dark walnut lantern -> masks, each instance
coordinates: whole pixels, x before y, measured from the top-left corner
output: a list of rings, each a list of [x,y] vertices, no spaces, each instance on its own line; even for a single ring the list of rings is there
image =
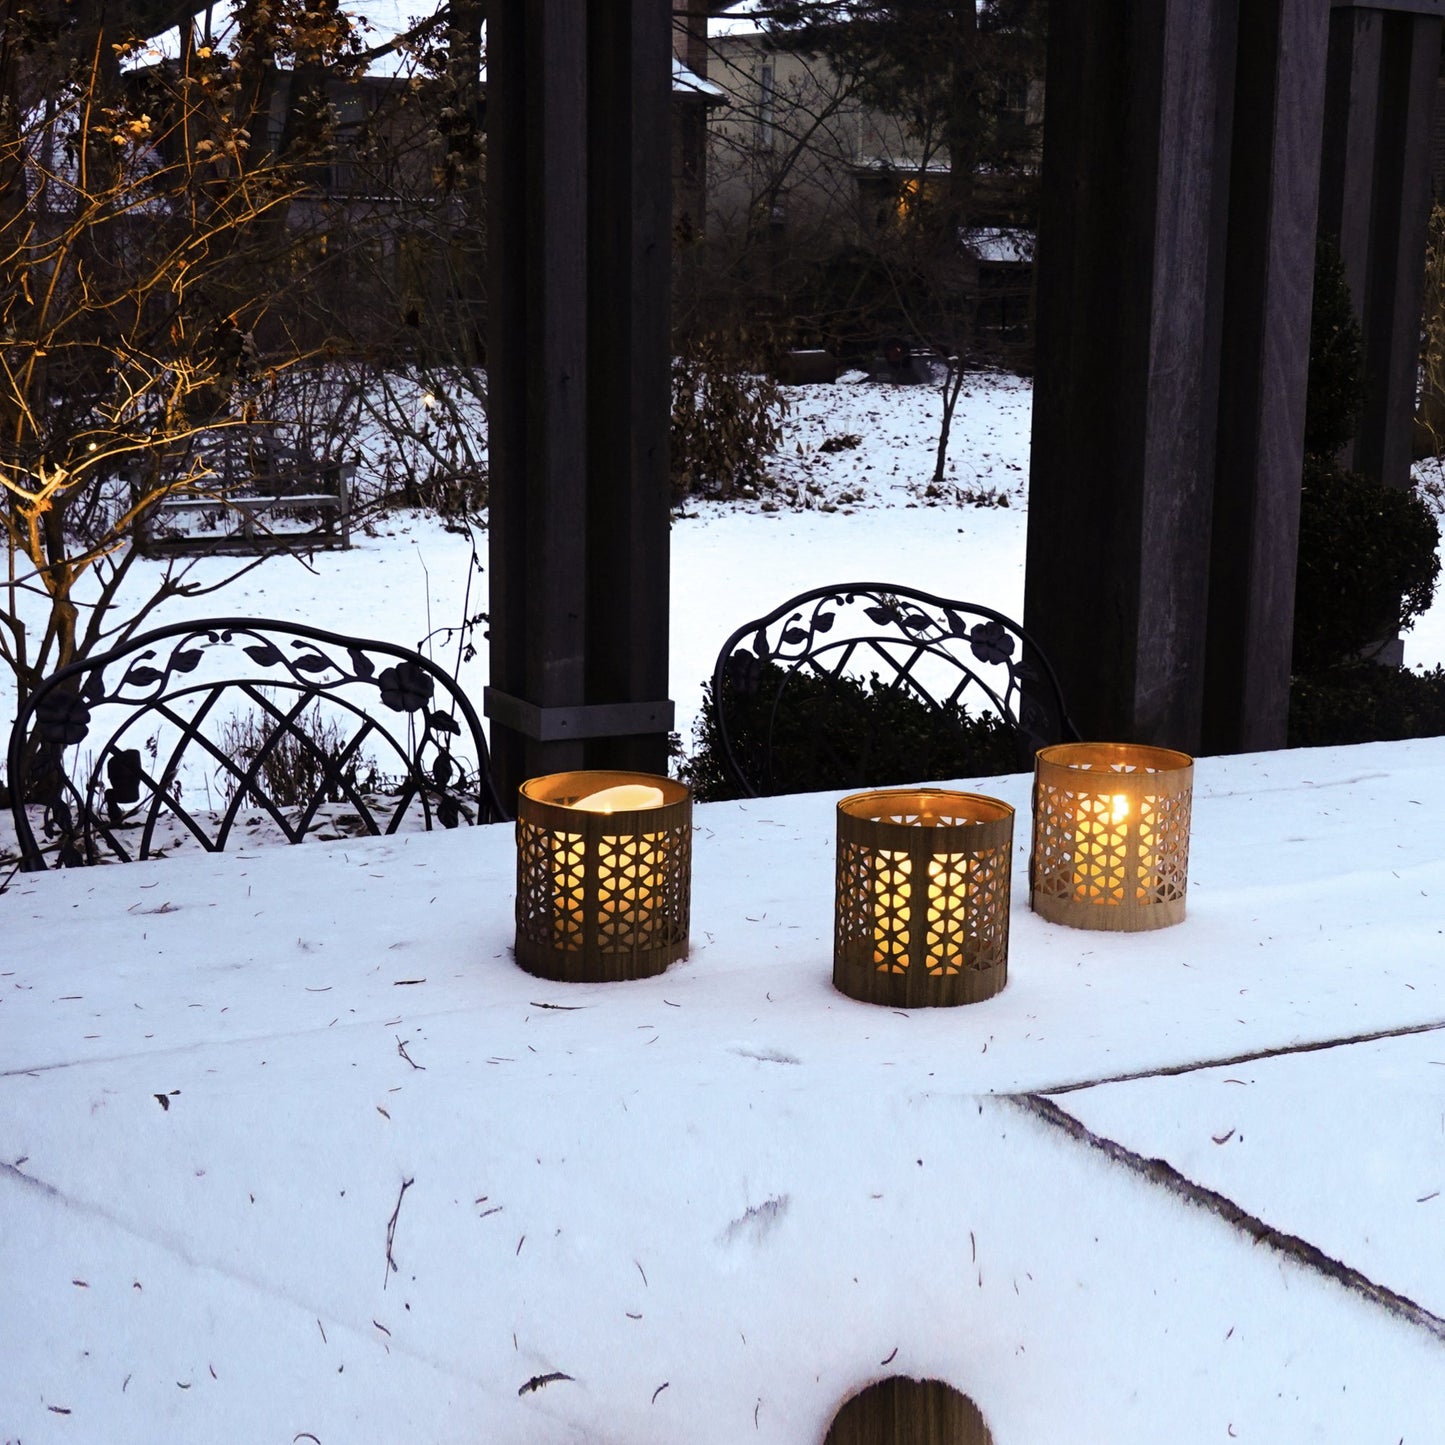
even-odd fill
[[[1182,752],[1142,745],[1083,743],[1042,748],[1036,756],[1030,895],[1032,909],[1046,920],[1081,928],[1114,931],[1145,931],[1179,923],[1185,915],[1192,793],[1193,760]]]
[[[651,977],[687,954],[689,943],[692,805],[689,788],[665,777],[627,772],[575,771],[531,779],[520,787],[517,826],[516,960],[523,969],[537,976],[567,982],[605,982]]]
[[[998,993],[1006,982],[1012,841],[1014,811],[1007,803],[986,796],[939,790],[913,789],[869,792],[846,797],[838,805],[833,982],[839,991],[861,1001],[903,1007],[960,1005],[982,1001]]]

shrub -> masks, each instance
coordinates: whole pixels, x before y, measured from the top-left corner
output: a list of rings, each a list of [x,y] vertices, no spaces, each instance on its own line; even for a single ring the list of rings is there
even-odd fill
[[[778,383],[762,371],[761,362],[746,333],[712,333],[697,335],[686,343],[673,365],[670,467],[674,502],[692,495],[727,499],[745,490],[760,490],[769,483],[764,460],[781,442],[781,421],[787,410],[787,397]]]
[[[1301,503],[1299,548],[1296,583],[1293,667],[1296,674],[1307,674],[1342,663],[1404,629],[1430,607],[1439,570],[1439,528],[1430,510],[1416,493],[1383,486],[1357,473],[1337,471],[1315,460],[1307,464]]]
[[[1354,312],[1342,261],[1334,243],[1322,235],[1317,241],[1313,290],[1305,431],[1305,456],[1328,461],[1355,436],[1363,399],[1363,355],[1361,330]]]
[[[1361,406],[1362,347],[1342,264],[1333,244],[1323,239],[1317,247],[1306,416],[1305,455],[1294,612],[1293,669],[1288,735],[1291,745],[1338,744],[1445,732],[1445,674],[1420,674],[1364,661],[1382,642],[1405,629],[1430,606],[1439,572],[1439,528],[1430,508],[1416,491],[1386,487],[1363,475],[1338,469],[1335,458],[1354,434]]]
[[[330,781],[328,764],[334,765],[346,744],[338,720],[325,716],[317,703],[309,713],[300,714],[294,722],[301,735],[288,729],[262,760],[258,772],[258,786],[249,801],[259,803],[262,794],[280,807],[305,807],[320,794],[323,802],[340,803],[348,801],[345,789]],[[221,746],[241,768],[249,768],[278,727],[275,719],[258,711],[234,714],[221,724]],[[377,790],[381,785],[374,760],[358,750],[340,768],[341,778],[359,793]],[[233,774],[223,769],[219,775],[228,806],[239,784]]]
[[[729,732],[734,750],[748,774],[774,792],[805,792],[1001,774],[1021,767],[1021,745],[1013,726],[995,714],[971,715],[963,704],[939,710],[897,687],[880,686],[879,679],[835,678],[797,671],[783,677],[781,668],[764,666],[756,691],[742,693],[726,681]],[[701,802],[744,797],[726,766],[712,686],[708,683],[694,735],[697,750],[680,765],[679,773]],[[774,709],[781,685],[784,703]]]
[[[1292,747],[1331,745],[1445,735],[1445,667],[1423,672],[1358,662],[1307,677],[1296,677],[1290,695],[1288,745]]]

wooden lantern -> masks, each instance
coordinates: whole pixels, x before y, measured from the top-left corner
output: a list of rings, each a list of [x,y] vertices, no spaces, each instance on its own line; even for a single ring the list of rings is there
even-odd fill
[[[929,1445],[992,1445],[993,1437],[978,1406],[969,1397],[944,1382],[893,1376],[873,1383],[849,1399],[835,1417],[823,1445]]]
[[[606,771],[576,771],[531,779],[521,785],[517,821],[516,960],[523,969],[541,977],[569,982],[626,980],[656,975],[689,951],[692,793],[684,785],[658,775]]]
[[[1116,931],[1143,931],[1179,923],[1185,914],[1193,761],[1186,753],[1142,745],[1080,743],[1059,745],[1039,750],[1036,761],[1030,884],[1031,907],[1043,918],[1075,927]]]
[[[1004,802],[982,795],[913,788],[850,795],[838,804],[833,983],[841,992],[862,1001],[903,1007],[956,1005],[981,1001],[1001,991],[1006,980],[1012,837],[1014,809]]]

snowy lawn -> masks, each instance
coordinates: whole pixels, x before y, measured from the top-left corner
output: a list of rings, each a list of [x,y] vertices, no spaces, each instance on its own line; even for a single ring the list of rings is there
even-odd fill
[[[691,958],[644,983],[569,987],[530,979],[510,962],[513,844],[508,827],[206,856],[22,878],[6,897],[6,956],[0,970],[0,1360],[0,1440],[157,1441],[710,1442],[818,1442],[845,1396],[887,1373],[941,1377],[971,1394],[1002,1443],[1445,1439],[1445,1288],[1436,1248],[1445,1145],[1438,1121],[1445,979],[1439,967],[1445,864],[1432,818],[1445,791],[1445,740],[1200,761],[1188,921],[1152,935],[1084,934],[1044,924],[1026,910],[1027,778],[965,780],[1018,806],[1009,986],[987,1004],[908,1013],[854,1003],[830,987],[833,814],[827,794],[698,808]],[[1431,1032],[1268,1057],[1302,1044],[1421,1029]],[[1184,1067],[1179,1077],[1097,1082]]]
[[[759,503],[698,504],[676,519],[672,531],[671,691],[686,744],[719,648],[732,629],[807,587],[842,581],[898,581],[947,596],[985,603],[1013,617],[1022,615],[1031,388],[1011,376],[979,375],[971,379],[958,405],[944,486],[931,486],[939,410],[937,389],[859,383],[789,388],[792,405],[784,445],[772,464],[779,491]],[[380,523],[372,536],[357,531],[354,550],[272,559],[227,590],[194,602],[173,600],[156,616],[157,623],[207,615],[271,615],[412,646],[486,607],[486,573],[473,569],[471,544],[429,516],[402,513]],[[1406,659],[1412,666],[1445,663],[1445,592],[1406,639]],[[479,655],[459,669],[463,687],[478,701],[488,676],[485,642],[478,637]],[[457,641],[438,633],[427,647],[450,667]],[[235,560],[205,559],[193,575],[218,579]],[[147,591],[158,564],[145,563],[131,585],[135,597]],[[859,437],[858,446],[824,452],[824,442]],[[8,683],[0,678],[0,708],[13,709]],[[487,537],[476,539],[484,569]]]

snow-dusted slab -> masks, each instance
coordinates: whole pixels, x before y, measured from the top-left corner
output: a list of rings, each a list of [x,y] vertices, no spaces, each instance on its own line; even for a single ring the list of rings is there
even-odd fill
[[[1000,1440],[1437,1439],[1445,1435],[1445,1348],[1438,1338],[1042,1123],[1003,1095],[1443,1020],[1445,740],[1199,762],[1189,920],[1176,929],[1124,938],[1045,926],[1026,911],[1027,778],[983,782],[1020,809],[1010,985],[985,1005],[907,1014],[853,1003],[830,988],[833,797],[788,797],[697,809],[692,958],[653,981],[572,988],[532,980],[509,961],[513,844],[507,827],[188,858],[15,879],[4,897],[0,998],[1,1438],[427,1440],[816,1441],[849,1389],[890,1371],[947,1377],[979,1401]],[[1298,1218],[1297,1231],[1431,1208],[1362,1190],[1342,1163],[1331,1212]],[[1281,1059],[1271,1071],[1336,1058],[1331,1103],[1385,1055],[1344,1049]],[[1059,1097],[1069,1109],[1115,1097],[1104,1088]],[[1384,1262],[1382,1283],[1408,1294],[1410,1279]],[[1363,1132],[1349,1144],[1363,1170],[1373,1157]],[[1266,1115],[1237,1126],[1253,1146]]]
[[[683,1070],[736,1068],[727,1048],[739,1036],[796,1053],[821,1073],[910,1087],[1004,1092],[1032,1090],[1319,1040],[1445,1020],[1445,970],[1439,966],[1445,911],[1445,844],[1436,821],[1445,790],[1445,739],[1199,761],[1188,920],[1150,935],[1104,935],[1045,925],[1026,909],[1029,779],[960,780],[1011,801],[1018,810],[1009,986],[994,1000],[964,1009],[902,1013],[856,1004],[830,985],[835,795],[803,795],[697,808],[691,956],[660,979],[619,988],[579,987],[567,994],[604,1033],[655,1024],[658,1055]],[[510,963],[514,858],[510,828],[230,853],[15,879],[4,901],[7,946],[0,986],[0,1070],[14,1071],[341,1026],[353,1022],[486,1008],[512,1043],[530,999],[552,997]]]
[[[1445,1355],[1439,1342],[1114,1167],[1003,1102],[871,1088],[809,1089],[783,1057],[753,1059],[751,1077],[722,1089],[655,1065],[643,1031],[601,1055],[559,1047],[549,1018],[533,1013],[534,1063],[490,1053],[485,1016],[407,1022],[400,1036],[384,1025],[54,1073],[26,1101],[30,1126],[7,1110],[3,1136],[35,1151],[4,1178],[1,1418],[20,1439],[253,1441],[263,1439],[485,1441],[818,1442],[842,1398],[868,1380],[892,1372],[946,1378],[975,1397],[1001,1440],[1438,1439],[1445,1426]]]
[[[1445,1222],[1445,1031],[1260,1060],[1180,1076],[1108,1085],[1059,1096],[1054,1102],[1094,1131],[1140,1154],[1164,1159],[1188,1179],[1226,1197],[1279,1231],[1307,1239],[1331,1257],[1445,1318],[1445,1253],[1439,1246]]]

